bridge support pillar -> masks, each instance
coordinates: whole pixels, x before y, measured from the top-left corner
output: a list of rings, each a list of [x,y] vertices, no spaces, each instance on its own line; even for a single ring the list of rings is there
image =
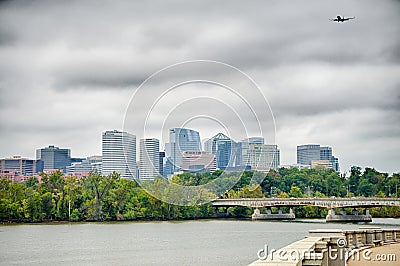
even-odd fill
[[[260,210],[257,208],[255,208],[252,217],[253,220],[293,220],[295,219],[295,215],[292,208],[291,207],[289,213],[283,213],[281,209],[278,210],[278,213],[272,213],[272,210],[269,208],[267,208],[266,213],[260,213]]]
[[[334,210],[335,209],[330,209],[327,216],[326,217],[326,222],[372,222],[372,217],[370,214],[368,209],[366,209],[366,213],[364,214],[359,214],[357,210],[353,208],[352,214],[348,214],[343,210],[342,209],[340,214],[336,214]]]

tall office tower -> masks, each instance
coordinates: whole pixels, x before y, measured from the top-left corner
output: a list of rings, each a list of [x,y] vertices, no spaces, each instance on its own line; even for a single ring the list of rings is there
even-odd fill
[[[321,145],[320,150],[320,160],[329,160],[327,161],[331,162],[332,166],[331,168],[338,172],[339,172],[339,163],[338,158],[332,155],[332,147],[326,146],[322,147]]]
[[[164,173],[165,157],[165,153],[164,151],[160,151],[159,154],[159,169],[160,175],[164,177]]]
[[[23,158],[20,156],[14,156],[10,158],[8,158],[0,159],[0,173],[3,173],[12,171],[19,175],[20,176],[31,176],[35,174],[36,172],[36,161],[32,159]]]
[[[297,163],[300,164],[307,165],[311,165],[311,161],[314,160],[320,160],[320,145],[318,144],[306,144],[308,145],[303,145],[297,146]]]
[[[320,150],[320,160],[326,160],[331,161],[332,155],[332,148],[327,146],[322,147],[321,145]]]
[[[102,137],[102,175],[108,175],[114,172],[116,172],[120,174],[122,178],[136,178],[137,165],[136,164],[136,136],[132,134],[125,132],[115,130],[111,131],[107,131],[103,132]]]
[[[331,168],[338,172],[339,172],[339,163],[338,158],[332,155],[332,147],[326,146],[322,146],[322,147],[318,144],[308,144],[306,145],[301,145],[297,146],[297,162],[298,164],[307,165],[312,165],[312,161],[329,161],[331,164]],[[325,164],[328,165],[329,167],[329,164]]]
[[[39,149],[36,150],[36,160],[40,160],[43,164],[43,170],[59,169],[63,171],[65,174],[66,170],[66,166],[69,166],[71,163],[70,149],[61,149],[58,147],[53,146],[55,145],[49,145],[51,146],[45,148]]]
[[[216,163],[218,168],[223,170],[228,167],[232,167],[239,166],[241,163],[242,158],[241,157],[242,152],[241,151],[241,144],[237,143],[222,133],[219,133],[214,136],[205,142],[205,151],[214,154],[216,157]]]
[[[140,150],[139,173],[139,180],[152,180],[156,177],[161,175],[160,172],[160,161],[159,144],[159,140],[154,138],[149,138],[145,139],[140,139]]]
[[[172,165],[170,171],[174,172],[178,171],[181,167],[182,163],[182,153],[185,151],[201,151],[201,144],[199,132],[190,129],[182,128],[173,128],[169,130],[169,142],[165,144],[165,150],[167,159]]]
[[[280,162],[280,151],[277,145],[257,144],[250,144],[249,149],[247,152],[248,159],[248,163],[253,169],[258,170],[269,170],[270,168],[275,169],[279,168]]]
[[[163,170],[163,175],[164,177],[168,177],[168,175],[170,175],[174,173],[174,166],[170,159],[171,158],[165,157],[165,162]]]
[[[264,138],[262,137],[252,137],[244,139],[239,143],[241,146],[241,155],[242,159],[241,164],[243,166],[251,165],[249,163],[249,160],[248,151],[251,144],[264,144]]]

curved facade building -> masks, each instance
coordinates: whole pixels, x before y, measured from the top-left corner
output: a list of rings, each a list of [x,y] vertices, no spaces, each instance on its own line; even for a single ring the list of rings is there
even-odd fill
[[[169,142],[165,146],[165,150],[167,159],[171,165],[171,169],[169,170],[173,173],[181,169],[182,163],[182,158],[183,152],[188,151],[201,151],[201,144],[200,135],[198,131],[193,130],[185,128],[173,128],[169,130]]]

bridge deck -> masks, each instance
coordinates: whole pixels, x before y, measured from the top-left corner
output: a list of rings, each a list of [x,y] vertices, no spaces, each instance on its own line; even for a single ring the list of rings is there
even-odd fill
[[[400,206],[400,198],[239,198],[235,199],[219,199],[212,201],[212,205],[218,207],[245,206],[254,208],[269,207],[279,207],[310,206],[314,206],[326,208],[360,207],[369,208],[373,207],[390,206]]]

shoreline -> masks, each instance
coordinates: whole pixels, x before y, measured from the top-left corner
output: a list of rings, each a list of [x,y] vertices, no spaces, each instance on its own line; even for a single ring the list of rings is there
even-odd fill
[[[305,219],[285,220],[252,220],[251,217],[244,217],[240,218],[230,217],[202,217],[198,218],[170,219],[149,219],[127,220],[119,220],[89,221],[73,221],[61,220],[59,221],[55,220],[36,222],[22,222],[4,221],[0,222],[0,226],[27,225],[47,225],[70,224],[107,224],[130,223],[147,223],[151,222],[155,223],[170,222],[200,221],[245,221],[265,223],[277,223],[281,222],[290,223],[306,223],[325,224],[326,220],[322,218],[309,218]],[[330,224],[366,225],[391,225],[391,224],[380,222],[365,223],[359,222],[353,223],[349,222],[345,223],[339,222],[334,222]],[[384,218],[376,217],[373,219],[389,219],[399,221],[399,227],[400,225],[400,218]]]
[[[4,221],[0,222],[0,225],[33,225],[50,224],[48,225],[55,224],[75,224],[106,223],[111,223],[109,224],[118,223],[135,223],[158,222],[182,222],[186,221],[209,220],[224,220],[247,221],[251,221],[251,218],[234,218],[214,217],[202,217],[198,218],[189,219],[191,218],[175,219],[148,219],[126,220],[109,220],[99,221],[91,220],[83,221],[85,220],[79,221],[58,220],[53,220],[37,222],[22,222]]]

